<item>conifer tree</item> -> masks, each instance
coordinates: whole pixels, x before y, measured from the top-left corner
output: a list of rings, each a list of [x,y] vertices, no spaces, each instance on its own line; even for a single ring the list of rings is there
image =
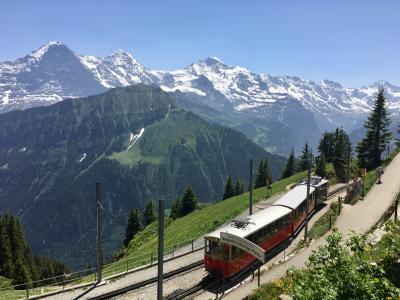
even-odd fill
[[[376,97],[372,111],[364,125],[367,131],[364,138],[357,146],[358,160],[360,167],[364,167],[368,169],[374,169],[381,165],[381,154],[386,148],[390,140],[391,135],[389,129],[390,121],[386,106],[386,100],[383,87],[379,87],[378,93]]]
[[[295,157],[293,147],[292,150],[289,156],[285,167],[282,172],[281,178],[283,179],[292,176],[295,172]]]
[[[226,184],[225,189],[223,196],[223,200],[234,196],[235,194],[235,189],[233,185],[233,182],[231,176],[228,176]]]
[[[33,255],[28,244],[25,239],[22,225],[18,219],[12,215],[6,212],[4,216],[0,216],[0,275],[13,279],[13,283],[20,284],[35,280],[61,275],[69,269],[65,265],[52,259],[45,257],[39,258]]]
[[[326,166],[326,162],[325,158],[323,154],[322,154],[318,157],[316,157],[316,169],[315,171],[318,176],[325,178],[327,177]]]
[[[351,143],[349,138],[345,131],[341,127],[341,129],[337,128],[334,135],[335,136],[334,155],[332,162],[333,166],[335,170],[336,177],[339,182],[345,182],[349,179],[348,168],[349,161],[351,158]]]
[[[241,194],[241,184],[239,180],[236,182],[236,183],[234,191],[234,193],[236,196]]]
[[[303,148],[302,152],[298,166],[298,171],[302,172],[303,171],[307,170],[308,168],[309,161],[312,159],[312,152],[307,142],[306,142]]]
[[[181,202],[180,208],[181,206],[180,215],[180,216],[184,216],[194,211],[196,207],[197,201],[191,186],[188,186],[185,191],[183,196],[180,202]]]
[[[22,285],[15,288],[17,289],[21,289],[32,288],[32,279],[28,269],[27,265],[19,259],[18,259],[15,264],[15,273],[13,279],[13,285]]]
[[[396,144],[397,148],[400,148],[400,138],[397,138],[396,140]],[[398,130],[399,136],[400,134],[400,125],[399,123]]]
[[[334,157],[335,145],[335,137],[334,133],[330,132],[324,132],[319,144],[318,149],[319,153],[325,157],[326,162],[331,163]]]
[[[151,198],[147,203],[145,208],[143,212],[143,223],[144,227],[145,227],[151,223],[156,220],[155,205],[153,200]]]
[[[272,183],[272,177],[271,172],[269,168],[267,159],[262,159],[259,164],[256,176],[254,188],[258,188],[269,185]]]
[[[2,275],[9,278],[12,278],[14,274],[14,266],[12,260],[12,256],[10,243],[8,235],[6,229],[6,227],[3,221],[3,219],[1,216],[0,221],[0,275]]]
[[[128,220],[126,227],[125,234],[124,246],[126,247],[135,235],[139,232],[141,228],[140,224],[139,211],[137,208],[131,210],[129,215]]]
[[[172,219],[176,219],[182,216],[180,215],[181,211],[181,201],[180,197],[177,197],[173,203],[172,203],[171,207],[170,216]]]

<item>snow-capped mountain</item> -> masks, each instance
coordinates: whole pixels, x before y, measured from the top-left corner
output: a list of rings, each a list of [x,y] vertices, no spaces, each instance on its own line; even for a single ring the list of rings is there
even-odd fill
[[[153,75],[148,71],[127,52],[123,50],[119,49],[109,56],[102,58],[91,56],[79,56],[81,63],[89,70],[90,70],[95,77],[104,87],[109,88],[132,85],[139,83],[153,83],[155,79]]]
[[[198,102],[220,111],[230,111],[241,115],[245,114],[262,118],[274,102],[291,103],[288,99],[299,101],[306,109],[312,112],[321,131],[337,126],[343,126],[349,130],[358,127],[370,108],[378,84],[383,84],[386,90],[390,110],[398,114],[400,110],[400,88],[385,81],[358,88],[346,88],[335,82],[327,80],[317,82],[305,80],[295,76],[274,76],[254,73],[243,67],[229,66],[217,58],[209,58],[196,62],[185,68],[173,71],[148,70],[126,51],[118,50],[109,56],[100,57],[77,55],[61,42],[51,42],[28,55],[13,62],[0,62],[0,112],[5,112],[10,110],[50,104],[65,98],[83,96],[98,93],[112,87],[133,85],[139,82],[160,85],[165,91],[172,92],[179,91],[188,95],[195,96]],[[343,117],[351,113],[351,118]]]
[[[319,82],[309,81],[293,76],[273,76],[253,73],[245,68],[228,66],[219,59],[215,58],[208,58],[191,65],[185,69],[169,72],[152,72],[160,78],[159,84],[166,90],[174,91],[178,89],[185,92],[193,92],[205,96],[205,89],[198,85],[198,79],[202,76],[209,80],[215,89],[226,97],[231,103],[237,112],[258,112],[262,114],[274,102],[289,98],[296,99],[307,109],[313,113],[321,129],[329,129],[340,125],[350,129],[358,126],[360,119],[365,119],[365,114],[369,112],[379,85],[383,85],[386,91],[390,110],[400,113],[400,88],[383,81],[359,88],[345,88],[336,82],[325,80]],[[346,114],[351,114],[352,118],[342,118]]]
[[[32,52],[24,57],[12,62],[6,62],[0,63],[0,112],[5,112],[14,109],[22,109],[36,106],[47,105],[57,102],[65,98],[72,97],[85,96],[98,93],[107,90],[93,76],[93,74],[83,65],[75,54],[66,46],[61,42],[51,42]]]

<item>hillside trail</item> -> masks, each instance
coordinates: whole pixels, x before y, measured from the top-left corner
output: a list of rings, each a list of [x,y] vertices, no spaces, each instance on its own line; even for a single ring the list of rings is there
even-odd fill
[[[347,236],[353,232],[361,234],[366,232],[377,223],[394,202],[396,197],[400,190],[400,155],[399,153],[386,168],[384,173],[381,178],[383,184],[375,184],[368,193],[363,200],[359,201],[354,205],[345,204],[341,214],[336,220],[335,227],[343,234]],[[260,279],[261,285],[283,276],[290,267],[295,267],[299,268],[304,267],[307,260],[311,253],[320,246],[326,244],[325,238],[329,233],[316,240],[308,247],[304,249],[288,260],[269,270],[265,267],[261,268],[263,272]],[[227,299],[242,299],[251,294],[257,287],[257,279],[243,283],[239,288],[230,291],[222,298]],[[203,293],[194,299],[210,299],[211,293]]]

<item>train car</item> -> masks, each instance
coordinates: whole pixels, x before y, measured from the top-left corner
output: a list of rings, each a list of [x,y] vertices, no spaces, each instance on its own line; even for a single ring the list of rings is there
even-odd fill
[[[317,176],[311,176],[311,185],[316,189],[315,193],[316,193],[315,197],[316,201],[316,205],[318,205],[323,202],[326,201],[328,194],[329,183],[327,179]],[[307,184],[307,182],[303,182],[302,184]]]
[[[273,204],[275,206],[282,206],[290,208],[292,211],[292,216],[294,233],[298,229],[305,220],[307,215],[307,179],[299,184]],[[328,180],[318,176],[311,176],[310,181],[310,196],[308,210],[308,214],[311,214],[317,206],[321,203],[326,200],[327,196],[328,188]]]
[[[270,250],[291,236],[293,228],[292,229],[291,209],[281,206],[271,206],[250,216],[245,220],[245,226],[237,227],[233,223],[211,233],[205,236],[205,254],[204,258],[205,268],[208,272],[222,274],[226,277],[230,277],[247,266],[255,260],[254,256],[234,246],[223,244],[220,243],[220,232],[227,232],[249,240],[258,245],[266,251]]]
[[[307,185],[299,184],[294,188],[282,197],[272,204],[275,206],[283,206],[288,208],[291,210],[291,214],[293,226],[293,233],[297,230],[305,220],[307,215]],[[312,212],[314,210],[316,203],[315,194],[316,188],[310,185],[310,197],[308,213]]]
[[[241,223],[242,226],[235,226],[235,222],[221,228],[205,236],[205,249],[204,260],[205,268],[208,272],[222,274],[227,278],[242,270],[256,260],[254,256],[234,246],[220,243],[220,236],[221,232],[226,232],[248,240],[261,247],[266,253],[292,236],[298,229],[305,220],[307,213],[307,183],[306,181],[299,184],[270,206],[250,216]],[[310,190],[309,213],[311,213],[319,203],[326,200],[328,185],[328,181],[320,177],[314,176],[311,179]]]

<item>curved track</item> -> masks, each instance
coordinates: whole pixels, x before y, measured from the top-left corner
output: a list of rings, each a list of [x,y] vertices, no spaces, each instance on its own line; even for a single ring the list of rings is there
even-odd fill
[[[203,281],[189,289],[187,289],[166,297],[166,299],[171,300],[183,299],[192,295],[206,288],[216,288],[223,290],[219,285],[223,280],[220,278],[206,277]],[[90,298],[94,300],[108,299],[143,287],[150,284],[157,282],[157,277],[154,277],[147,280],[134,284],[130,286]],[[231,286],[239,283],[257,269],[261,265],[257,260],[251,264],[237,276],[235,278],[231,278],[228,283]],[[205,262],[202,260],[164,274],[163,278],[166,279],[202,266]],[[282,251],[292,240],[288,240],[283,242],[267,254],[270,259]],[[326,198],[329,198],[341,192],[347,188],[347,186],[343,186],[329,193]],[[311,218],[313,213],[309,214]],[[305,225],[303,224],[300,229]]]
[[[154,277],[138,283],[137,283],[127,287],[110,292],[98,296],[92,297],[88,298],[94,300],[108,299],[128,292],[133,290],[138,289],[147,285],[157,282],[157,277]],[[203,265],[205,261],[201,260],[183,267],[164,274],[163,277],[165,279],[176,276],[177,275],[199,267]]]

